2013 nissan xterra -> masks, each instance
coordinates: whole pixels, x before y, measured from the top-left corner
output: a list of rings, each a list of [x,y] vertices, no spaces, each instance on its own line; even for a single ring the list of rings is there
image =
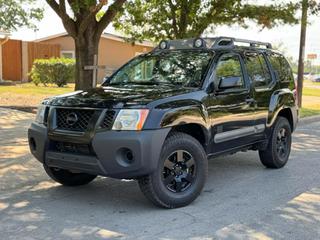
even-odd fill
[[[149,200],[160,207],[173,208],[185,206],[197,198],[204,186],[208,172],[208,158],[244,150],[257,150],[263,165],[269,168],[281,168],[288,162],[291,146],[291,134],[295,130],[298,119],[298,110],[296,103],[295,85],[292,72],[287,60],[267,43],[224,37],[163,41],[152,52],[136,57],[118,70],[99,87],[86,91],[81,91],[45,99],[39,107],[36,118],[28,130],[29,143],[32,154],[42,163],[47,174],[55,181],[68,186],[76,186],[86,184],[95,179],[97,175],[122,179],[137,179],[142,191]]]

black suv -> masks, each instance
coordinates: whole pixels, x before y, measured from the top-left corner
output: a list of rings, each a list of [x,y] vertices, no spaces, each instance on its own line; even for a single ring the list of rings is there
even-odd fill
[[[144,195],[155,204],[165,208],[182,207],[192,202],[200,193],[206,181],[208,170],[208,158],[247,150],[258,150],[262,164],[269,168],[281,168],[288,162],[291,146],[291,134],[295,130],[298,118],[298,109],[296,105],[295,85],[291,68],[285,58],[267,43],[223,37],[216,38],[202,38],[183,40],[163,41],[152,52],[136,57],[118,70],[99,87],[86,91],[80,91],[47,99],[40,105],[36,119],[29,129],[28,135],[31,152],[43,165],[46,172],[52,179],[64,185],[75,186],[89,183],[98,175],[122,179],[137,179]]]

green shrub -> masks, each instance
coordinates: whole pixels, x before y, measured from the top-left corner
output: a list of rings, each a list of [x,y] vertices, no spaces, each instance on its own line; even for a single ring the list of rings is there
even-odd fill
[[[67,83],[74,82],[75,68],[75,59],[59,58],[52,58],[50,59],[36,59],[33,64],[32,71],[28,74],[31,76],[32,82],[36,85],[42,84],[46,86],[49,84],[55,84],[59,87],[64,87]]]

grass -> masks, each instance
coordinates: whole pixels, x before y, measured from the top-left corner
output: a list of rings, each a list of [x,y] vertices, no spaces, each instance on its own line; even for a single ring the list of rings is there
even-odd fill
[[[300,112],[300,116],[301,118],[320,114],[320,83],[318,82],[314,82],[305,80],[304,83],[303,96],[302,107]]]
[[[314,96],[303,96],[302,107],[300,111],[300,116],[301,118],[320,114],[320,97]]]
[[[25,84],[7,85],[0,85],[0,107],[8,107],[16,109],[23,110],[30,112],[35,112],[36,108],[42,100],[49,97],[66,93],[74,91],[74,84],[68,84],[67,86],[60,88],[56,86],[52,85],[46,87],[41,85],[36,86],[32,83],[23,83]]]
[[[303,118],[312,116],[316,115],[320,115],[320,107],[319,109],[315,109],[305,108],[304,107],[300,109],[300,117]]]
[[[0,84],[0,94],[5,93],[9,93],[25,95],[31,95],[35,94],[37,95],[52,96],[62,94],[73,91],[74,89],[74,84],[68,84],[67,86],[60,88],[54,85],[50,85],[46,87],[41,85],[37,86],[36,86],[32,83],[25,83],[23,84],[12,85],[6,86],[1,86]]]
[[[320,88],[313,88],[305,87],[303,90],[303,95],[306,96],[311,96],[320,97]]]

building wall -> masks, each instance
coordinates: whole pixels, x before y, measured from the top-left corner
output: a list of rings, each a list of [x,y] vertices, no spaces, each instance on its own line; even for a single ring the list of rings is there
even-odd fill
[[[62,51],[74,50],[75,48],[74,42],[72,38],[68,36],[61,36],[63,37],[59,37],[43,41],[39,42],[45,44],[56,44],[60,45],[61,52]]]
[[[147,46],[133,45],[130,43],[117,41],[112,39],[102,38],[99,44],[99,52],[98,61],[99,65],[106,66],[106,70],[100,69],[98,73],[98,82],[101,82],[105,75],[110,75],[110,73],[118,68],[140,53],[145,53],[150,51],[154,48]],[[64,37],[59,37],[52,39],[41,41],[41,43],[52,44],[59,44],[61,51],[75,51],[75,46],[72,38],[68,36],[62,36]]]

